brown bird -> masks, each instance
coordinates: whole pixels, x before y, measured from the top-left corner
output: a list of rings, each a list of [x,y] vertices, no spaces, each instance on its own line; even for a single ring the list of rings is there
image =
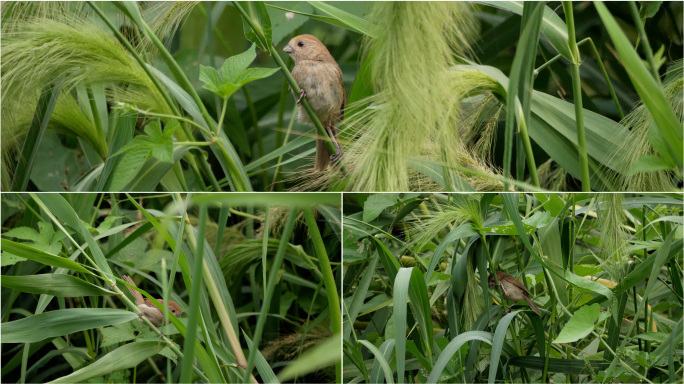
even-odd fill
[[[530,298],[530,293],[521,282],[505,272],[500,271],[496,271],[498,281],[505,299],[516,302],[522,301],[526,301],[533,310],[539,315],[541,315],[540,309],[537,306]],[[490,289],[493,289],[496,285],[493,273],[489,275],[488,282]]]
[[[298,101],[298,122],[312,125],[310,118],[300,103],[302,98],[306,97],[307,101],[330,136],[337,151],[337,155],[332,158],[324,140],[317,135],[316,150],[316,157],[314,167],[315,172],[326,170],[331,160],[335,162],[342,154],[341,148],[337,141],[337,131],[336,124],[344,119],[344,112],[346,96],[340,68],[325,46],[314,36],[305,34],[297,36],[290,40],[283,50],[293,58],[295,65],[291,73],[301,90]]]
[[[148,299],[143,297],[141,293],[129,287],[127,287],[135,299],[137,307],[141,312],[138,316],[147,318],[151,323],[157,327],[161,326],[163,321],[163,312],[158,308]],[[175,301],[169,301],[168,306],[170,312],[177,317],[181,315],[181,308]],[[132,285],[136,286],[135,282],[129,277],[131,276],[124,275],[123,280]],[[164,305],[164,300],[159,300],[162,306]],[[138,320],[142,322],[142,318]]]

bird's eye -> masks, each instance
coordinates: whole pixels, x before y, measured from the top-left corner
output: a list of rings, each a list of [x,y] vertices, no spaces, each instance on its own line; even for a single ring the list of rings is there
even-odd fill
[[[300,43],[299,41],[297,45],[300,47],[303,47],[304,45],[304,44],[301,40]]]

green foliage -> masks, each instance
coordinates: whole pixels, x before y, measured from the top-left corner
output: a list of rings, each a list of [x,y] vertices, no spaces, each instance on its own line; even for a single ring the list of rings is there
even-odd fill
[[[209,90],[215,93],[224,99],[228,98],[241,87],[250,82],[271,76],[279,70],[276,68],[247,68],[256,57],[256,45],[252,45],[247,51],[229,58],[222,65],[220,74],[216,69],[200,65],[200,81],[204,82],[204,88]]]
[[[340,222],[339,195],[313,194],[304,197],[282,193],[279,207],[272,206],[272,196],[259,194],[211,194],[214,200],[186,201],[187,195],[147,194],[134,195],[30,194],[3,223],[2,258],[22,257],[2,266],[2,304],[3,381],[125,381],[172,381],[175,369],[185,362],[187,381],[221,382],[243,382],[246,366],[254,366],[253,379],[278,383],[277,374],[304,381],[334,382],[333,364],[341,367],[339,351],[340,316],[329,308],[339,306],[338,284],[334,277],[340,268]],[[154,306],[166,312],[159,299],[176,301],[184,313],[179,318],[167,312],[170,323],[158,328],[138,316],[139,310],[120,277],[132,275],[138,291]],[[299,205],[282,205],[288,200],[313,206],[306,224],[300,222]],[[226,255],[214,255],[212,249],[223,249],[224,242],[232,243],[233,250]],[[63,356],[69,364],[54,364],[50,370],[40,370],[49,361]],[[236,266],[233,259],[242,254],[258,256]],[[227,226],[241,235],[215,236]],[[338,353],[328,351],[336,339]],[[159,139],[164,133],[157,126],[154,133]],[[319,360],[311,365],[312,352]],[[239,199],[225,204],[233,195]],[[9,200],[3,197],[3,211]],[[289,224],[280,232],[285,219]],[[231,217],[218,213],[224,209]],[[245,338],[237,338],[241,329]],[[186,313],[195,312],[194,320]],[[263,241],[270,236],[280,238]]]
[[[598,194],[397,194],[378,214],[378,195],[346,194],[344,212],[344,259],[349,265],[344,274],[344,382],[521,382],[572,381],[601,382],[605,380],[636,382],[681,381],[681,364],[672,345],[682,345],[678,327],[681,322],[682,296],[670,272],[680,274],[683,254],[680,240],[682,234],[681,195],[627,195],[620,199],[603,198]],[[488,277],[495,270],[504,271],[523,283],[542,312],[539,317],[526,304],[503,300],[498,287],[488,287]],[[408,254],[416,262],[410,267],[400,263]],[[612,250],[619,249],[622,259],[615,259]],[[625,232],[619,236],[610,235],[617,228]],[[611,266],[619,260],[622,268]]]
[[[2,189],[54,191],[171,190],[343,190],[396,191],[400,190],[499,191],[506,188],[521,190],[579,190],[581,178],[595,191],[676,191],[682,178],[681,32],[677,23],[683,8],[676,2],[630,4],[610,3],[591,8],[569,3],[580,28],[565,24],[565,7],[537,6],[533,19],[522,2],[439,3],[373,2],[330,3],[312,2],[149,3],[86,2],[73,4],[9,2],[2,8]],[[297,86],[281,78],[287,68],[281,48],[295,33],[317,35],[340,65],[348,101],[339,139],[345,153],[339,169],[312,175],[313,132],[324,135],[322,125],[315,131],[297,124],[295,99],[286,90]],[[171,140],[184,144],[146,157],[143,149],[116,156],[137,136],[144,136],[144,121],[179,122]],[[518,98],[506,95],[518,80],[522,82]],[[585,127],[585,140],[578,139],[578,126]],[[123,115],[116,107],[123,104],[132,107]],[[583,100],[578,109],[569,100]],[[578,47],[567,41],[574,34]],[[269,54],[256,54],[255,47]]]

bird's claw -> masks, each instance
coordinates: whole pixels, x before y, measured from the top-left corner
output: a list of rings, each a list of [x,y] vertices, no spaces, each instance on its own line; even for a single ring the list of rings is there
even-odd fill
[[[337,153],[330,156],[330,160],[332,164],[334,164],[340,160],[343,154],[340,148],[338,148],[338,152]]]
[[[296,103],[299,104],[300,104],[302,99],[307,95],[305,90],[303,89],[301,89],[300,92],[300,96]]]

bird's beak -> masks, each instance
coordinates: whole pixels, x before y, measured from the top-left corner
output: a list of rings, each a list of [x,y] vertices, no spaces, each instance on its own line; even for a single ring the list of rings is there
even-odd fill
[[[288,54],[293,52],[293,49],[289,44],[284,47],[283,51],[287,52]]]

